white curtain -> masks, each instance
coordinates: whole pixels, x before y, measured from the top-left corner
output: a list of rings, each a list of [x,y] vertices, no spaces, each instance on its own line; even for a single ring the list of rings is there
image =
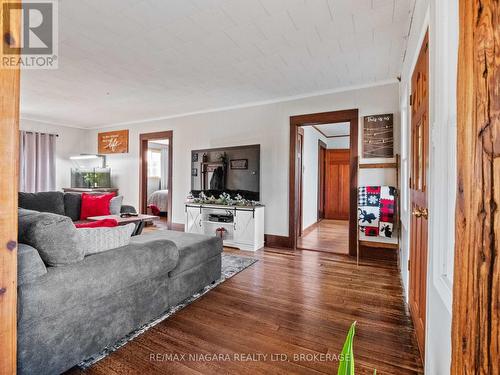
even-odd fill
[[[160,185],[162,190],[166,190],[167,188],[168,176],[168,147],[162,147],[161,152],[161,181]]]
[[[55,167],[56,135],[24,131],[20,131],[20,142],[19,147],[20,152],[19,161],[19,191],[24,192],[31,192],[50,191],[55,190]]]

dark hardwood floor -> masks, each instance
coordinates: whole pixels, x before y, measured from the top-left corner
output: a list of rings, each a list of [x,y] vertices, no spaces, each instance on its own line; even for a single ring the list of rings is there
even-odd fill
[[[334,220],[324,219],[314,225],[313,229],[304,234],[297,239],[297,247],[303,249],[321,251],[347,255],[349,252],[349,220]]]
[[[354,345],[356,374],[372,374],[375,367],[379,374],[419,374],[423,372],[411,321],[404,305],[399,273],[395,263],[364,261],[357,267],[355,261],[345,256],[309,251],[287,251],[267,248],[254,254],[230,249],[225,251],[256,257],[259,261],[208,293],[170,318],[162,322],[84,372],[74,369],[69,374],[189,374],[285,374],[298,373],[303,374],[336,373],[338,362],[314,359],[315,355],[337,355],[341,350],[348,329],[353,320],[358,322]],[[176,354],[221,354],[233,356],[237,354],[267,354],[267,360],[251,361],[222,360],[218,361],[196,361],[180,360],[174,361],[150,360],[154,355]],[[286,361],[270,360],[271,353],[286,355]],[[297,355],[310,356],[299,359]]]

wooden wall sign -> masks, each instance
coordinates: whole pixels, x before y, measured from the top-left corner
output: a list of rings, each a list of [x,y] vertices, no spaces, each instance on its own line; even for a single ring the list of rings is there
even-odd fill
[[[98,153],[101,154],[128,153],[129,130],[120,130],[118,131],[114,131],[98,133]]]
[[[392,158],[394,155],[393,147],[394,143],[393,130],[393,114],[384,114],[380,115],[364,116],[363,133],[363,158]]]

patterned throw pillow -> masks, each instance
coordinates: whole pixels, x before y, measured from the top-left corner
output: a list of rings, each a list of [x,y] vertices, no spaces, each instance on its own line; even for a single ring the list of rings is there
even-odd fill
[[[94,228],[84,228],[76,229],[80,238],[80,243],[83,248],[85,256],[128,245],[132,234],[135,228],[135,224],[131,223],[123,226]]]

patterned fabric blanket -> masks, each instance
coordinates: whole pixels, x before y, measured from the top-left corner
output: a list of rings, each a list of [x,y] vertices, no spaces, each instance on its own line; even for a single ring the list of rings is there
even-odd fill
[[[393,233],[395,212],[395,203],[396,189],[391,186],[365,186],[358,188],[358,224],[361,232],[368,236],[378,236],[391,238]]]

